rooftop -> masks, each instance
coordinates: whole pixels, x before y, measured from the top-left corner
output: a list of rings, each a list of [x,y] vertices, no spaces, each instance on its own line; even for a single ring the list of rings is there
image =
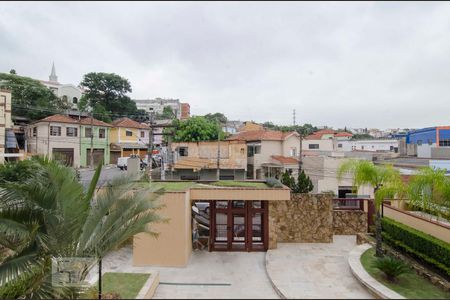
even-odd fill
[[[229,137],[227,140],[238,140],[251,141],[266,140],[270,140],[281,141],[292,135],[294,135],[298,136],[298,132],[286,132],[270,130],[256,130],[252,131],[246,131],[240,132]]]
[[[144,129],[149,129],[149,126],[145,124],[142,124],[126,117],[122,117],[124,118],[120,118],[113,121],[112,124],[117,127],[135,128]]]
[[[95,126],[112,127],[111,125],[102,121],[98,120],[94,118],[89,118],[83,117],[79,120],[77,116],[73,118],[67,115],[55,114],[42,119],[35,122],[33,123],[46,122],[67,123],[74,124],[91,125],[91,123]]]
[[[221,188],[230,189],[234,188],[247,189],[245,188],[254,189],[271,189],[265,182],[259,181],[236,181],[222,180],[220,181],[160,181],[156,181],[152,183],[152,187],[157,188],[164,188],[168,192],[176,192],[185,191],[192,188],[208,189]],[[148,187],[149,182],[140,182],[142,187]]]

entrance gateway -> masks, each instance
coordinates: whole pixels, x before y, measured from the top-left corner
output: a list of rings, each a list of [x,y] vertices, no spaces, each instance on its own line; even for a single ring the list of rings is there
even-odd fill
[[[221,201],[210,201],[210,219],[211,223],[210,230],[210,251],[266,251],[268,248],[268,201],[245,201],[241,200]]]

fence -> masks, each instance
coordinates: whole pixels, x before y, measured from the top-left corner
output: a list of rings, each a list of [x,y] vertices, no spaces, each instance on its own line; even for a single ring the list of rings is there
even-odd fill
[[[333,210],[338,211],[363,211],[367,213],[367,227],[368,232],[370,228],[374,223],[374,219],[375,207],[372,199],[358,198],[333,198]]]

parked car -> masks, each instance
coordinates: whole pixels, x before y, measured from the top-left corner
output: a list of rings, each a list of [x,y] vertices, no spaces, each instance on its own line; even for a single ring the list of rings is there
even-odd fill
[[[127,161],[129,157],[119,157],[117,163],[117,167],[121,169],[122,170],[127,170]]]
[[[209,202],[195,202],[194,204],[197,206],[200,211],[202,211],[208,215],[209,215]]]

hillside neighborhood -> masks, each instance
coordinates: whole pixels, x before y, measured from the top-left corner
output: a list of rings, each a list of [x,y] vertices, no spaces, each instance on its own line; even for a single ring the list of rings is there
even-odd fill
[[[0,14],[9,19],[0,35],[12,51],[0,65],[0,299],[450,299],[450,120],[446,121],[448,81],[439,82],[448,67],[446,38],[450,24],[450,5],[417,3],[364,3],[337,5],[333,3],[228,3],[87,3],[88,10],[74,2],[57,5],[45,2],[35,5],[14,7],[5,5]],[[46,53],[29,54],[29,32],[46,41],[53,36]],[[22,20],[27,27],[23,30],[15,20]],[[54,31],[64,31],[64,42]]]

